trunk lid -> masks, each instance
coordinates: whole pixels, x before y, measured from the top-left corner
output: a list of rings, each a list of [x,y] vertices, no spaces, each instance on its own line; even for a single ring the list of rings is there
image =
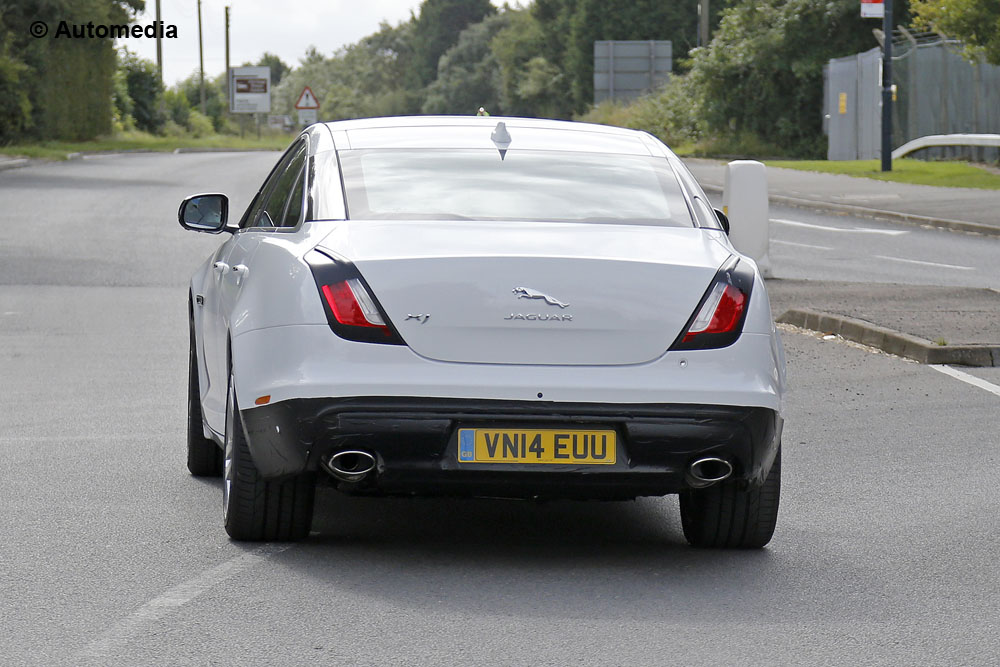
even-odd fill
[[[663,355],[683,329],[718,270],[731,253],[711,232],[702,229],[585,223],[376,221],[340,221],[318,246],[354,263],[410,349],[427,358],[445,362],[561,365],[621,365],[648,362]]]

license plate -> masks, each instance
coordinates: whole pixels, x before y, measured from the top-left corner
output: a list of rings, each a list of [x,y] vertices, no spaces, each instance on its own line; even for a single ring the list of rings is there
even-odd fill
[[[527,429],[480,429],[459,429],[458,461],[472,463],[575,464],[613,465],[616,458],[616,434],[615,430]]]

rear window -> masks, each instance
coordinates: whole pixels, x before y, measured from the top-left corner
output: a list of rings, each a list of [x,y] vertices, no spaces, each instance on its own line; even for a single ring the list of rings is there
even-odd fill
[[[693,223],[676,178],[666,159],[643,156],[552,151],[508,150],[503,158],[497,149],[365,149],[339,152],[350,219],[448,219],[592,222],[693,227]]]

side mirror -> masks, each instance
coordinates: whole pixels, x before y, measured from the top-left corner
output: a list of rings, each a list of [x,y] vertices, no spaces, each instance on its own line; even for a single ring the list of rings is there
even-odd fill
[[[178,219],[181,226],[189,230],[216,234],[225,230],[228,216],[229,201],[227,195],[216,193],[207,193],[190,196],[183,200],[178,212]]]
[[[728,235],[730,231],[730,222],[727,215],[723,211],[718,209],[714,209],[714,212],[716,215],[726,234]]]

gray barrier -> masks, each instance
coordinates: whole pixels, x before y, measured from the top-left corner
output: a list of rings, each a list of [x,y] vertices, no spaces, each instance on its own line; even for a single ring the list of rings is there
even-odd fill
[[[594,41],[594,104],[607,100],[627,101],[634,99],[657,88],[667,82],[672,68],[672,43],[668,41]]]

